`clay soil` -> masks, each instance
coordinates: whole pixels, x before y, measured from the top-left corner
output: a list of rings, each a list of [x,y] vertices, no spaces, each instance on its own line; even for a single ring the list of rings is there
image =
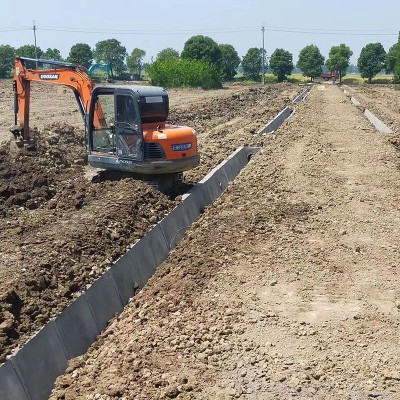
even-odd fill
[[[307,99],[277,133],[266,138],[263,149],[218,200],[208,208],[146,286],[110,324],[87,354],[72,361],[65,375],[59,378],[51,399],[220,399],[400,399],[399,338],[399,309],[400,177],[398,152],[390,142],[394,136],[378,134],[337,86],[319,85],[314,87]]]
[[[16,155],[10,154],[7,142],[9,127],[14,124],[12,105],[12,81],[0,81],[0,136],[3,142],[0,149],[0,363],[15,348],[24,344],[29,337],[81,293],[109,266],[179,202],[179,197],[164,195],[142,182],[131,179],[90,181],[86,177],[88,169],[85,163],[83,125],[72,91],[60,87],[32,84],[31,124],[38,143],[37,149]],[[202,161],[201,166],[185,175],[186,188],[199,180],[213,167],[241,144],[261,144],[262,139],[254,135],[255,130],[267,122],[292,100],[302,90],[298,86],[278,85],[264,87],[239,85],[217,91],[187,90],[174,90],[170,92],[172,122],[192,126],[197,130]]]

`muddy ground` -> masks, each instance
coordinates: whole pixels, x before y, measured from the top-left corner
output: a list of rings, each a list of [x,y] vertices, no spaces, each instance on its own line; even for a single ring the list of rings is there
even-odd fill
[[[0,150],[0,362],[15,347],[24,343],[29,336],[74,299],[132,244],[139,239],[179,201],[156,191],[144,183],[130,179],[115,181],[89,182],[85,177],[86,172],[82,121],[72,93],[67,89],[33,83],[31,124],[38,141],[38,149],[11,157],[7,143]],[[170,119],[173,123],[186,124],[196,128],[202,160],[201,166],[185,174],[185,180],[188,184],[197,182],[213,167],[241,144],[262,144],[262,139],[254,136],[254,132],[286,106],[302,89],[293,85],[249,86],[238,85],[217,91],[183,90],[171,90],[171,110]],[[8,138],[8,127],[13,125],[11,81],[0,81],[0,128],[3,139]]]
[[[140,293],[110,325],[86,355],[72,361],[66,375],[60,378],[51,399],[200,399],[400,399],[399,339],[400,293],[399,289],[400,197],[399,154],[390,142],[394,136],[376,133],[359,110],[353,106],[337,86],[318,85],[277,134],[268,136],[262,154],[257,155],[239,177],[204,214]]]

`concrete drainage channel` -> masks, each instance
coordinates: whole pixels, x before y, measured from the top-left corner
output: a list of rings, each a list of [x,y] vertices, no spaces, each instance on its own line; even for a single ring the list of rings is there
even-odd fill
[[[377,131],[381,133],[393,133],[393,131],[382,121],[372,113],[372,112],[365,108],[364,110],[364,114],[368,120],[372,123]],[[344,94],[348,97],[349,97],[353,105],[357,107],[361,107],[361,103],[354,97],[345,89],[343,89]]]
[[[259,151],[260,147],[241,147],[203,178],[191,192],[183,196],[183,201],[175,209],[156,225],[106,272],[84,293],[68,307],[56,318],[50,322],[33,337],[29,340],[27,344],[8,360],[0,369],[0,400],[43,400],[49,397],[56,378],[66,370],[68,360],[83,354],[105,328],[108,322],[116,313],[121,312],[135,292],[135,288],[143,287],[156,270],[157,266],[166,259],[172,247],[183,238],[186,231],[199,217],[207,206],[220,196],[230,183],[248,163],[251,156]]]
[[[138,288],[144,287],[159,265],[167,258],[170,251],[184,236],[186,231],[199,217],[203,212],[205,207],[215,201],[248,163],[252,155],[260,151],[260,147],[240,147],[199,182],[192,191],[184,195],[182,201],[175,209],[156,225],[107,271],[85,292],[69,306],[56,318],[52,320],[28,341],[26,345],[8,359],[0,368],[0,400],[43,400],[48,398],[57,377],[66,371],[68,360],[84,354],[100,333],[106,328],[108,321],[123,309]],[[265,134],[276,130],[294,111],[287,106],[258,133]],[[293,101],[298,103],[304,100],[309,91],[309,87]]]
[[[285,107],[276,117],[269,122],[256,133],[261,135],[265,134],[272,133],[278,129],[286,119],[290,117],[294,111],[291,107]],[[293,104],[298,104],[305,100],[311,89],[311,86],[307,86],[305,90],[293,100]]]

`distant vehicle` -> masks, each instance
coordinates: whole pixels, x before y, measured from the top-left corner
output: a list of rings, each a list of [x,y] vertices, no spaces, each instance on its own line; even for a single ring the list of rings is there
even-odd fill
[[[324,72],[320,74],[320,77],[325,80],[331,80],[335,81],[335,80],[339,79],[339,74],[336,72],[328,72],[324,73]]]
[[[100,70],[106,71],[105,72],[107,76],[107,82],[112,82],[112,77],[110,64],[106,63],[98,63],[91,66],[90,67],[88,71],[90,76],[90,77],[94,78],[95,76],[95,71]]]

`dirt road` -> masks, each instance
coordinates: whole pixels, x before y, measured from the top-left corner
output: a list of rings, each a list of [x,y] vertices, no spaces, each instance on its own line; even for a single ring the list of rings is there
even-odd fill
[[[144,289],[110,325],[86,355],[73,361],[66,375],[58,380],[52,399],[157,399],[161,398],[202,399],[369,399],[400,399],[399,338],[400,293],[399,288],[400,192],[399,158],[387,135],[378,134],[337,87],[318,85],[278,134],[270,136],[263,150],[217,202],[209,208]]]
[[[29,337],[75,298],[136,241],[177,204],[179,198],[169,198],[141,182],[128,179],[116,181],[90,182],[85,178],[84,137],[81,118],[71,91],[63,88],[43,85],[32,85],[33,96],[31,126],[37,126],[38,150],[16,157],[10,156],[7,145],[0,148],[0,364],[14,347],[24,344]],[[171,94],[171,121],[196,128],[202,161],[200,166],[186,174],[185,181],[188,185],[201,179],[208,171],[240,145],[257,143],[262,140],[251,133],[270,119],[286,106],[302,88],[292,85],[273,85],[265,87],[256,86],[235,86],[217,91],[187,90],[174,90]],[[0,100],[0,135],[5,136],[12,119],[12,102],[11,81],[0,80],[0,90],[4,95]]]

